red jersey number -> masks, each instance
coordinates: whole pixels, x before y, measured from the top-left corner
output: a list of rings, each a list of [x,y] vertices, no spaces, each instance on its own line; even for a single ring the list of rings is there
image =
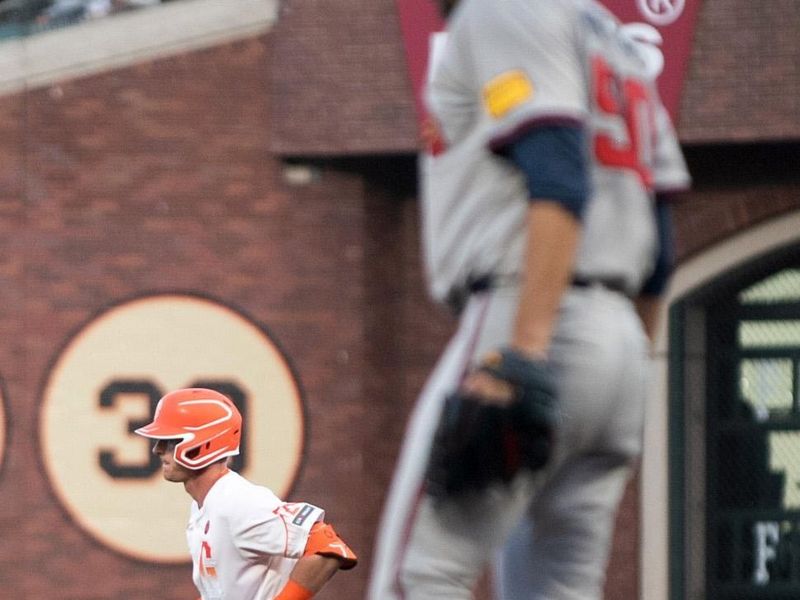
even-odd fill
[[[646,187],[652,187],[653,177],[650,165],[653,152],[653,133],[655,129],[655,118],[648,89],[639,79],[629,78],[620,80],[605,60],[597,55],[592,63],[596,104],[604,115],[619,118],[624,122],[628,140],[615,139],[612,135],[600,131],[595,135],[594,144],[595,155],[602,165],[613,168],[629,169],[637,173]]]

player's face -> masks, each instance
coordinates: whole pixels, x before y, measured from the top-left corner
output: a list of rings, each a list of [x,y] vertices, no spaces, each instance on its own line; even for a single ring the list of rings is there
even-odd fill
[[[192,471],[177,463],[174,458],[174,454],[175,446],[182,440],[178,439],[171,439],[167,440],[157,440],[153,447],[153,453],[159,457],[162,463],[162,472],[165,479],[172,482],[185,482],[192,478]]]

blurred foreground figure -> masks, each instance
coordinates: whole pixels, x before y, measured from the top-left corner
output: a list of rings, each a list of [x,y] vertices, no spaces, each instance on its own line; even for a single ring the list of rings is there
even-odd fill
[[[635,460],[640,454],[649,365],[649,339],[671,266],[672,244],[666,193],[686,188],[690,182],[671,122],[657,95],[652,66],[653,48],[634,42],[614,16],[595,0],[465,0],[443,3],[450,12],[447,31],[434,40],[426,100],[432,117],[425,131],[429,147],[422,160],[423,233],[428,282],[433,297],[460,312],[459,327],[423,391],[410,422],[380,528],[369,594],[370,600],[468,599],[481,572],[496,558],[498,594],[506,600],[593,600],[601,598],[615,512]]]

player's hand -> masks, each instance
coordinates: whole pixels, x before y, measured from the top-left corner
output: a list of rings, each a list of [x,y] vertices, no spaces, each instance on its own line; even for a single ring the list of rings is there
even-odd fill
[[[491,371],[493,366],[502,361],[502,351],[497,350],[488,354],[477,368],[470,372],[460,386],[460,393],[482,399],[488,404],[508,405],[515,399],[515,389],[511,382],[493,375]],[[512,353],[521,360],[526,360],[535,362],[546,361],[548,354],[544,351],[525,352],[517,348],[508,347],[505,352]]]
[[[514,398],[514,388],[509,382],[495,377],[486,371],[480,370],[475,370],[468,375],[460,387],[460,392],[465,395],[470,396],[483,401],[487,404],[492,404],[500,406],[506,406],[511,403]]]
[[[554,428],[558,419],[555,386],[546,360],[533,359],[513,349],[506,348],[489,354],[465,380],[456,392],[447,397],[433,445],[427,475],[427,492],[437,498],[450,498],[481,491],[496,483],[508,484],[523,469],[534,471],[541,469],[547,462],[551,454]]]

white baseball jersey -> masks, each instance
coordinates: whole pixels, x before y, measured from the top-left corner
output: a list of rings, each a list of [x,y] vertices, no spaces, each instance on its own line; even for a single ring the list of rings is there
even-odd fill
[[[576,272],[587,277],[613,277],[625,281],[633,294],[650,273],[658,249],[652,206],[654,190],[686,189],[690,181],[670,120],[659,99],[642,48],[624,35],[616,18],[595,0],[464,0],[451,20],[446,41],[430,74],[426,101],[444,139],[446,151],[422,159],[423,240],[430,291],[437,300],[445,300],[451,290],[463,287],[470,279],[492,274],[513,274],[518,271],[524,239],[528,192],[522,175],[511,163],[494,152],[533,127],[554,124],[583,124],[588,134],[586,151],[590,159],[592,192],[586,207],[582,240],[576,263]]]
[[[209,491],[201,508],[193,501],[187,531],[187,539],[193,562],[193,580],[203,600],[268,600],[277,595],[285,585],[294,566],[303,553],[311,526],[325,516],[322,509],[306,503],[285,503],[265,487],[255,485],[236,473],[231,471],[218,480]]]

